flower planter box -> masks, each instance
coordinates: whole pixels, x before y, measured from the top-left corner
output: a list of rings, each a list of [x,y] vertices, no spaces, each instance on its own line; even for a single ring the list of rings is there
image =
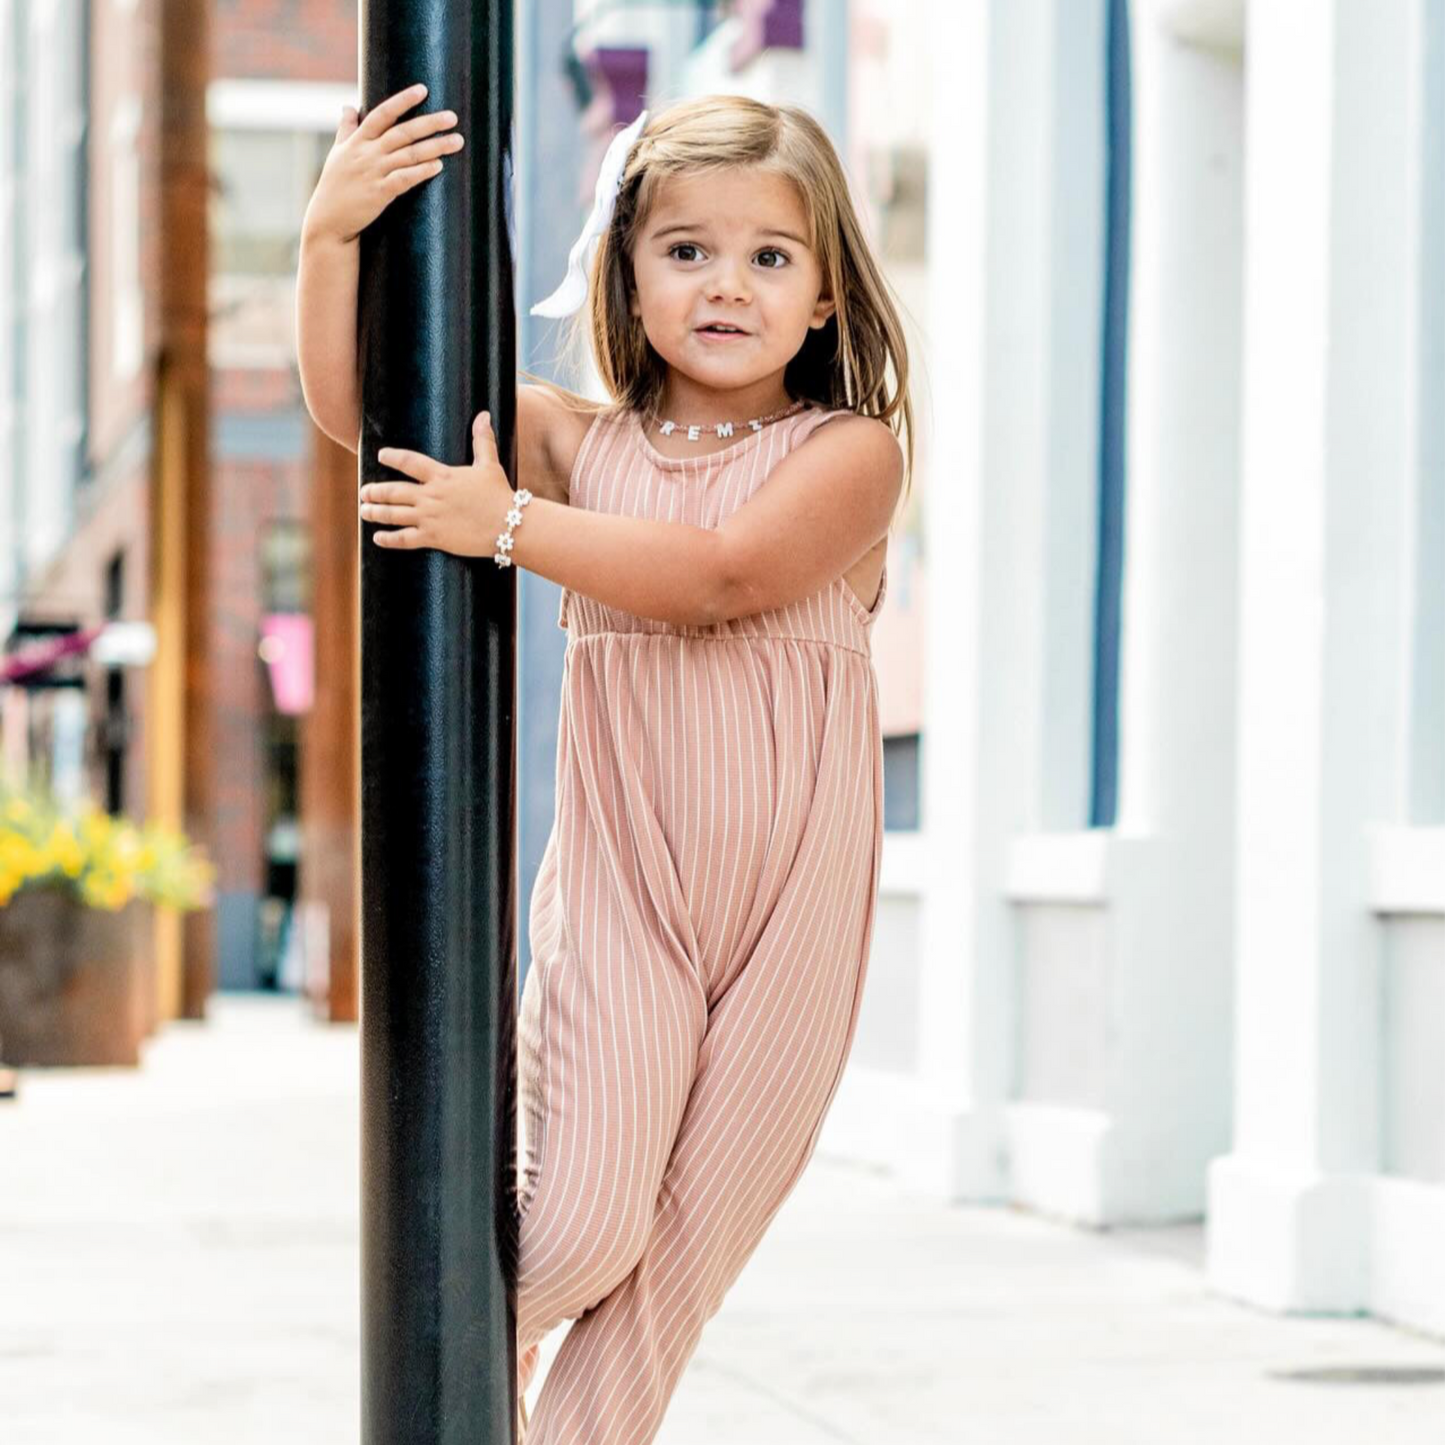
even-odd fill
[[[152,1026],[151,904],[138,898],[115,912],[88,906],[64,890],[48,887],[20,889],[0,911],[0,1061],[10,1065],[138,1065],[140,1044]]]

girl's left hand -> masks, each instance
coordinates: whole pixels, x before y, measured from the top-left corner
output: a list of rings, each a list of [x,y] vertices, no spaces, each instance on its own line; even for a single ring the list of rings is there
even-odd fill
[[[435,548],[463,556],[492,556],[515,495],[500,462],[488,412],[480,412],[473,422],[474,463],[467,467],[450,466],[415,451],[385,447],[378,450],[377,461],[420,482],[372,482],[360,488],[361,519],[395,526],[395,530],[375,532],[373,540],[384,548],[403,549]]]

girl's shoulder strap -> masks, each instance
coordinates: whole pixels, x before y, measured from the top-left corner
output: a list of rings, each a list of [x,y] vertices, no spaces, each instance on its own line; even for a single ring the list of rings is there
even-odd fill
[[[798,445],[823,424],[838,417],[853,416],[854,412],[848,408],[839,408],[831,409],[811,404],[792,419],[789,441],[790,447]]]

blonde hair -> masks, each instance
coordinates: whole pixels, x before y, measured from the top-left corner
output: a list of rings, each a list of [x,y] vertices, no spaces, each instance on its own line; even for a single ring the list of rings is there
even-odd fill
[[[819,121],[799,106],[771,105],[742,95],[719,94],[678,102],[651,116],[629,152],[610,226],[600,240],[592,266],[587,302],[572,318],[568,349],[590,339],[594,363],[614,405],[651,415],[663,391],[667,365],[647,340],[640,317],[631,315],[633,245],[654,208],[662,183],[670,176],[738,166],[756,166],[791,180],[800,193],[823,280],[822,295],[836,302],[834,313],[821,328],[812,328],[785,370],[784,383],[790,395],[830,409],[846,409],[884,421],[904,442],[906,498],[914,463],[914,415],[909,393],[909,362],[904,331],[890,285],[873,258],[836,151]],[[607,409],[536,377],[531,377],[581,410]]]

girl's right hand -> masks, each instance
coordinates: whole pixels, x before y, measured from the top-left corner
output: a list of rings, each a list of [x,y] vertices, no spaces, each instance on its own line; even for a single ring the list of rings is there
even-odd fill
[[[460,133],[438,134],[456,123],[457,117],[451,110],[423,114],[399,124],[399,118],[422,100],[426,89],[421,84],[395,94],[373,107],[362,121],[354,107],[347,106],[302,222],[305,230],[349,243],[398,196],[438,173],[442,167],[441,155],[460,149],[463,143]]]

